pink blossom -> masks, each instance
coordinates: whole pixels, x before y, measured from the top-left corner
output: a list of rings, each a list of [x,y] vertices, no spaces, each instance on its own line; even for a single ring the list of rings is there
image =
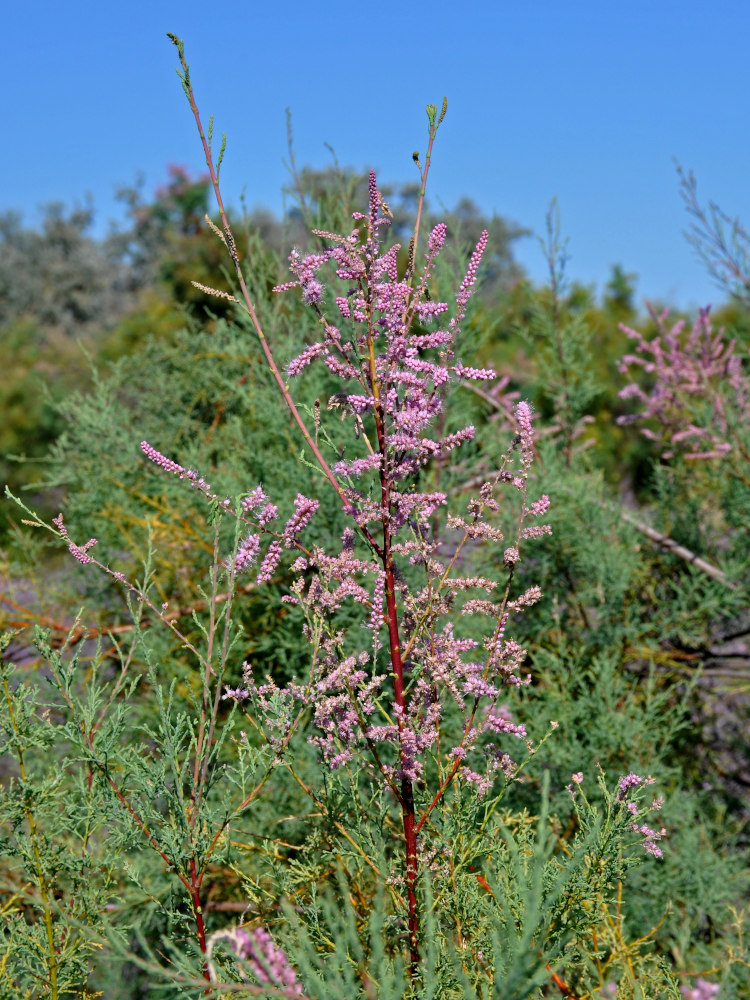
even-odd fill
[[[428,239],[427,252],[431,257],[439,253],[445,241],[447,231],[447,227],[445,223],[438,223],[433,229]]]
[[[236,573],[246,570],[254,561],[257,556],[260,545],[260,536],[250,533],[244,538],[238,549],[233,561],[230,565]]]
[[[347,461],[340,461],[335,465],[334,470],[338,476],[360,476],[366,473],[380,468],[382,464],[382,456],[377,453],[366,457]]]
[[[315,343],[307,348],[287,365],[287,372],[290,377],[297,376],[311,363],[313,359],[327,350],[325,343]]]
[[[451,322],[453,328],[458,329],[464,317],[468,301],[470,297],[472,288],[476,281],[479,265],[487,245],[489,235],[487,230],[484,230],[471,257],[467,271],[459,290],[456,300],[456,316]]]
[[[531,408],[527,402],[522,400],[517,403],[515,410],[516,419],[518,424],[522,459],[524,470],[528,470],[533,460],[534,449],[533,444],[533,433]]]
[[[525,540],[532,539],[537,539],[552,533],[551,525],[532,525],[534,526],[525,527],[521,533],[521,538]]]
[[[627,775],[620,778],[618,782],[618,799],[624,799],[630,789],[636,787],[642,783],[644,779],[635,773],[632,772]]]
[[[720,989],[720,985],[698,977],[693,987],[683,986],[680,991],[686,1000],[712,1000],[718,996]]]
[[[97,539],[91,538],[82,546],[78,546],[71,542],[69,545],[69,551],[81,564],[85,565],[90,563],[94,560],[92,558],[88,553],[89,549],[97,544]]]
[[[145,441],[141,441],[141,448],[146,457],[166,471],[172,473],[176,474],[182,477],[186,474],[186,470],[182,466],[166,457],[150,445]]]
[[[292,548],[295,544],[298,537],[307,526],[319,507],[319,501],[308,498],[301,494],[297,494],[294,503],[296,509],[294,513],[285,525],[283,536],[283,543],[286,548]]]
[[[731,426],[747,424],[750,419],[750,385],[734,340],[726,340],[723,329],[713,331],[708,308],[701,310],[689,332],[683,320],[666,327],[667,310],[658,315],[649,305],[651,316],[657,327],[657,335],[649,341],[640,332],[621,324],[621,330],[636,341],[635,353],[625,355],[620,362],[620,371],[631,375],[639,369],[648,375],[651,386],[647,392],[634,380],[621,390],[619,397],[638,401],[638,412],[618,417],[619,424],[639,423],[643,435],[660,444],[663,458],[668,459],[678,452],[693,460],[724,457],[733,450]],[[696,423],[696,403],[702,403],[700,423]]]
[[[458,376],[472,380],[489,380],[497,378],[496,372],[492,369],[477,369],[458,363],[453,369]]]
[[[210,960],[216,943],[226,941],[239,961],[243,980],[247,982],[249,973],[260,984],[269,984],[277,995],[290,998],[303,996],[303,988],[285,952],[276,945],[267,929],[261,925],[249,930],[242,926],[216,932],[209,937],[207,954]],[[211,961],[210,966],[213,981],[217,980],[216,974]]]
[[[444,302],[429,301],[420,303],[416,307],[416,312],[420,319],[424,322],[434,318],[439,315],[448,310],[448,304]]]
[[[282,544],[278,541],[272,542],[262,563],[257,578],[257,583],[262,584],[270,581],[279,564],[282,552]]]
[[[550,504],[550,500],[547,495],[543,495],[539,500],[532,503],[525,510],[525,514],[531,517],[541,516],[549,510]]]

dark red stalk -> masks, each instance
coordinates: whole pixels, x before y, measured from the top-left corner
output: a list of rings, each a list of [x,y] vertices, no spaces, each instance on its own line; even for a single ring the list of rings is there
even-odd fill
[[[190,879],[189,890],[195,918],[200,949],[203,954],[206,955],[206,940],[202,906],[200,893],[199,880],[197,874],[194,855],[190,861]],[[207,963],[203,963],[202,972],[205,979],[210,982],[210,976]]]
[[[105,766],[96,760],[97,765],[105,776],[114,793],[136,823],[148,842],[162,858],[166,863],[169,869],[174,869],[178,879],[182,882],[190,896],[196,922],[196,927],[199,943],[202,953],[206,953],[206,941],[200,894],[200,882],[196,875],[196,868],[194,855],[190,861],[190,881],[178,871],[173,862],[162,848],[152,833],[148,829],[147,825],[125,796],[120,788],[108,773]],[[203,975],[206,980],[211,981],[207,966],[204,962]],[[93,753],[93,744],[87,734],[88,743]]]
[[[413,783],[405,773],[408,762],[403,740],[405,713],[404,670],[400,642],[390,521],[391,510],[389,469],[387,459],[387,443],[385,431],[384,410],[376,368],[371,296],[368,286],[367,303],[369,318],[369,357],[370,379],[374,402],[373,409],[379,453],[382,457],[380,472],[381,494],[381,510],[383,521],[383,540],[381,557],[385,578],[386,613],[395,702],[399,712],[397,721],[402,772],[400,801],[405,842],[406,866],[406,890],[408,913],[410,972],[412,979],[416,977],[419,964],[419,919],[416,894],[417,854]]]
[[[389,472],[386,460],[386,441],[381,400],[373,364],[371,364],[373,387],[376,430],[379,449],[383,459],[380,476],[381,482],[381,507],[383,515],[383,542],[382,561],[385,577],[386,616],[394,689],[395,704],[399,709],[398,726],[402,772],[406,770],[407,760],[402,737],[405,713],[404,672],[400,643],[390,523],[390,489]],[[406,858],[406,891],[408,910],[410,973],[413,978],[416,974],[419,963],[419,919],[416,894],[417,864],[417,850],[413,782],[404,772],[401,779],[401,802]],[[374,356],[371,349],[371,363]]]

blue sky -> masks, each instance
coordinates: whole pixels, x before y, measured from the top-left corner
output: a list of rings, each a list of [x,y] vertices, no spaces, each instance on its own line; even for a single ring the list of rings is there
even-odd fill
[[[168,30],[183,36],[201,111],[229,136],[223,175],[226,200],[236,205],[243,190],[249,203],[280,209],[286,151],[285,108],[293,113],[298,163],[321,167],[330,162],[329,142],[342,165],[376,168],[383,182],[414,179],[411,151],[425,148],[425,105],[448,96],[449,110],[436,144],[431,177],[431,200],[449,205],[468,194],[484,209],[541,232],[550,198],[557,197],[570,252],[569,277],[602,288],[615,262],[638,274],[637,299],[660,299],[686,308],[722,299],[681,235],[688,222],[680,200],[674,159],[696,173],[700,194],[750,224],[750,132],[748,128],[750,5],[746,0],[629,0],[510,0],[416,3],[379,0],[377,4],[276,2],[68,0],[64,3],[4,5],[0,76],[7,151],[0,160],[0,209],[17,208],[32,223],[39,204],[58,199],[72,204],[92,195],[102,231],[117,209],[112,192],[142,173],[150,193],[165,179],[168,162],[202,170],[201,152],[175,70],[177,54],[164,35]],[[518,257],[536,279],[544,275],[544,262],[533,238],[518,245]]]

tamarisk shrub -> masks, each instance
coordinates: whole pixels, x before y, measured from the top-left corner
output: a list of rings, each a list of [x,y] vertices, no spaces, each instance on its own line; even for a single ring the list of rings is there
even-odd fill
[[[472,782],[480,793],[488,791],[498,770],[510,781],[518,766],[507,750],[507,737],[525,740],[525,753],[533,750],[525,731],[497,710],[504,684],[522,685],[524,650],[506,633],[511,613],[537,602],[541,592],[533,587],[511,600],[511,582],[525,542],[550,530],[537,522],[550,505],[546,495],[530,502],[526,490],[533,457],[532,417],[527,402],[517,405],[519,432],[493,480],[485,483],[462,515],[447,517],[454,543],[445,552],[430,538],[433,515],[448,502],[445,493],[420,489],[427,465],[473,439],[472,425],[439,437],[432,431],[443,409],[444,388],[451,379],[488,380],[495,372],[463,365],[454,349],[488,237],[483,232],[458,291],[453,315],[443,329],[433,329],[450,305],[429,298],[429,280],[446,237],[446,227],[439,223],[427,238],[423,264],[418,260],[419,213],[405,274],[399,276],[398,245],[385,247],[388,213],[371,172],[367,212],[354,214],[355,227],[348,235],[315,231],[330,246],[304,258],[295,250],[289,260],[294,279],[277,287],[278,293],[297,288],[319,317],[322,336],[288,364],[287,375],[296,376],[317,359],[343,382],[335,402],[353,422],[360,448],[330,467],[299,416],[297,422],[351,521],[335,555],[314,547],[294,561],[298,577],[289,601],[302,607],[314,660],[308,687],[254,683],[248,666],[245,686],[230,695],[254,699],[267,714],[270,699],[314,705],[314,721],[322,733],[312,738],[326,764],[334,770],[366,751],[366,769],[392,792],[401,810],[405,856],[395,884],[403,884],[407,899],[410,964],[415,976],[419,962],[418,837],[455,779]],[[244,572],[259,554],[260,531],[267,531],[278,511],[259,487],[241,502],[253,525],[230,564],[230,573]],[[266,583],[277,567],[283,550],[297,545],[297,530],[310,519],[318,502],[299,495],[295,515],[269,545],[256,580]],[[476,578],[462,572],[464,549],[482,541],[504,546],[503,579]],[[487,519],[498,508],[498,484],[518,495],[516,533],[507,540]],[[358,632],[338,629],[335,613],[349,599],[367,610],[368,643],[351,642]],[[456,615],[484,615],[489,622],[482,643],[455,634]],[[325,315],[322,273],[329,266],[342,287],[334,299],[338,326]],[[185,477],[206,493],[202,479],[143,443],[144,453],[167,471]],[[431,146],[446,108],[429,108]],[[448,702],[459,712],[452,737],[440,730],[450,712]],[[183,82],[200,128],[184,57]],[[294,712],[275,720],[286,740]],[[236,263],[233,240],[227,225],[222,235]],[[287,387],[279,379],[283,397],[296,415]],[[485,762],[480,772],[471,763],[479,750]]]
[[[748,577],[746,557],[750,540],[746,515],[750,501],[750,381],[746,370],[747,355],[723,328],[715,329],[708,308],[700,310],[691,326],[681,319],[668,326],[668,314],[649,311],[656,331],[652,337],[623,325],[622,331],[635,341],[635,350],[623,356],[619,370],[632,380],[619,392],[622,398],[630,400],[634,411],[618,418],[622,425],[634,424],[658,451],[659,460],[654,463],[653,475],[662,521],[700,557],[707,557],[724,568],[716,577],[730,585],[721,609],[725,617],[745,612]]]
[[[662,459],[670,459],[679,451],[688,459],[726,458],[734,450],[738,459],[745,463],[750,459],[740,435],[750,420],[750,388],[736,341],[725,338],[724,330],[713,330],[709,309],[701,310],[688,332],[684,320],[679,320],[667,329],[667,311],[658,314],[650,308],[650,315],[656,327],[656,335],[649,340],[640,332],[624,325],[622,331],[635,340],[635,352],[623,356],[620,366],[621,373],[634,374],[639,368],[652,379],[652,388],[646,389],[634,379],[619,392],[622,399],[635,399],[640,411],[617,418],[620,424],[638,423],[642,433],[660,446]]]
[[[530,523],[548,511],[548,496],[529,502],[526,489],[533,456],[531,410],[523,401],[515,408],[519,432],[493,480],[484,483],[462,517],[447,517],[453,543],[441,547],[431,533],[435,513],[448,501],[443,492],[420,489],[427,465],[474,437],[471,425],[448,435],[428,435],[442,413],[445,385],[452,379],[486,380],[494,377],[492,370],[471,368],[456,359],[454,347],[488,236],[481,236],[458,292],[454,314],[444,330],[429,328],[450,307],[429,297],[429,280],[447,233],[439,223],[428,237],[421,268],[418,255],[420,218],[433,141],[446,109],[428,108],[430,131],[419,205],[405,273],[399,274],[397,245],[385,247],[382,233],[388,224],[388,211],[370,174],[368,212],[354,214],[355,227],[349,235],[315,230],[327,248],[304,257],[295,251],[289,259],[294,280],[276,287],[280,293],[297,287],[320,319],[321,337],[287,365],[287,375],[294,377],[315,360],[321,361],[346,387],[333,398],[353,423],[361,448],[330,466],[300,416],[281,377],[247,294],[233,238],[223,211],[217,177],[224,146],[214,169],[210,140],[203,133],[180,41],[173,38],[180,52],[183,86],[197,123],[222,216],[224,241],[234,262],[244,301],[289,409],[353,525],[344,531],[340,552],[332,555],[314,547],[294,561],[298,577],[288,601],[302,608],[314,657],[307,686],[257,683],[246,664],[243,687],[225,692],[230,698],[253,700],[267,718],[276,707],[274,743],[289,738],[295,701],[312,707],[319,734],[310,738],[332,771],[358,758],[377,786],[392,793],[401,812],[404,857],[393,884],[405,887],[411,979],[418,978],[420,933],[417,882],[421,859],[417,837],[454,782],[471,782],[480,796],[490,790],[497,770],[510,782],[519,768],[497,737],[523,738],[528,755],[534,751],[523,726],[516,725],[497,707],[502,682],[521,686],[524,650],[505,634],[510,614],[536,602],[541,594],[535,586],[511,600],[511,584],[524,542],[549,532],[548,525]],[[503,581],[462,574],[463,552],[480,542],[503,543],[503,534],[487,520],[498,508],[495,489],[501,483],[520,493],[515,533],[503,549]],[[228,571],[243,571],[259,556],[259,531],[266,532],[277,511],[259,487],[241,503],[258,512]],[[312,517],[317,501],[298,495],[296,513],[267,549],[256,580],[265,583],[278,565],[282,550],[297,545],[297,530]],[[351,598],[366,610],[370,637],[365,648],[337,627],[335,613]],[[475,639],[456,636],[454,617],[483,614],[489,621],[481,646]],[[343,286],[335,298],[336,324],[326,315],[322,271],[328,265]],[[169,472],[187,476],[202,490],[202,481],[144,444],[144,451]],[[471,755],[481,748],[486,762],[481,773],[470,767]]]

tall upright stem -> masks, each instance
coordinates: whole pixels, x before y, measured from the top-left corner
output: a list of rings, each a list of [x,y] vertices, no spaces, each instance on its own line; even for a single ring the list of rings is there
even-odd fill
[[[182,48],[182,43],[173,36],[168,36],[177,47],[184,75],[182,79],[186,95],[196,123],[222,224],[225,243],[232,259],[244,306],[259,340],[268,366],[291,414],[322,471],[333,487],[344,505],[349,506],[341,487],[309,431],[293,400],[276,363],[256,312],[246,284],[235,242],[229,223],[220,189],[217,169],[214,164],[211,148],[205,134],[192,87],[189,81],[188,68]]]
[[[392,667],[395,702],[399,710],[398,725],[402,777],[400,782],[403,826],[405,842],[407,899],[409,915],[409,943],[412,974],[414,974],[419,961],[418,939],[419,925],[416,894],[417,864],[417,855],[413,783],[406,773],[408,762],[403,739],[406,706],[404,690],[404,670],[400,644],[391,533],[388,521],[384,517],[383,534],[383,565],[385,576],[386,611],[390,658]],[[390,493],[387,470],[381,471],[381,497],[384,511],[390,511]],[[382,419],[377,419],[377,430],[379,443],[384,442]]]
[[[413,783],[407,774],[408,758],[404,742],[406,707],[404,684],[404,668],[400,642],[390,521],[391,496],[383,406],[375,370],[373,337],[370,335],[370,366],[377,440],[382,459],[380,472],[381,494],[381,509],[383,520],[382,562],[385,578],[386,617],[395,701],[398,710],[399,755],[402,774],[400,784],[406,863],[406,894],[408,910],[410,973],[413,979],[416,975],[419,963],[419,918],[416,893],[417,867],[417,847]]]
[[[429,132],[428,144],[425,159],[425,164],[424,169],[420,171],[421,175],[421,186],[418,199],[413,239],[412,254],[413,268],[411,278],[413,282],[416,274],[416,263],[420,229],[425,199],[427,179],[429,171],[433,146],[435,137],[437,130],[437,126],[431,126]]]
[[[340,484],[319,448],[315,437],[311,434],[294,401],[278,367],[250,296],[223,201],[219,184],[218,169],[214,164],[210,143],[205,134],[192,87],[181,41],[169,33],[168,38],[177,46],[183,73],[183,85],[200,138],[222,224],[224,241],[231,256],[242,298],[242,303],[258,338],[267,364],[291,415],[322,472],[332,486],[345,509],[351,506]],[[360,531],[373,550],[380,556],[379,547],[366,527],[361,527]]]
[[[419,972],[419,918],[416,893],[417,867],[417,848],[413,780],[409,776],[410,757],[406,748],[406,707],[403,658],[401,653],[390,518],[391,510],[391,484],[387,460],[387,443],[385,429],[385,409],[382,401],[375,369],[373,329],[370,323],[370,364],[378,445],[382,460],[380,477],[383,526],[382,548],[365,526],[360,525],[361,532],[383,566],[389,647],[394,687],[394,699],[398,714],[399,754],[401,768],[400,791],[405,846],[410,965],[410,974],[413,980]],[[351,504],[300,415],[275,361],[249,294],[219,188],[218,167],[214,165],[210,141],[205,135],[196,103],[181,42],[175,35],[168,35],[178,49],[184,90],[197,126],[221,219],[224,240],[232,258],[245,309],[257,334],[268,366],[291,414],[320,467],[344,506],[349,509]],[[429,139],[419,198],[413,245],[414,260],[417,252],[427,177],[435,134],[445,112],[445,99],[440,118],[431,117]],[[204,938],[198,879],[193,870],[191,884],[202,949]]]

